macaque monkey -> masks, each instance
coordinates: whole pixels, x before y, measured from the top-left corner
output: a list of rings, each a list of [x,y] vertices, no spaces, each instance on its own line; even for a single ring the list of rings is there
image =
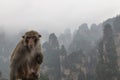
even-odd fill
[[[43,61],[43,57],[41,49],[40,39],[41,35],[37,32],[32,30],[33,31],[29,31],[25,33],[22,37],[22,40],[18,43],[11,56],[10,61],[10,80],[19,80],[17,79],[26,80],[38,80],[38,79],[40,75],[40,65]]]

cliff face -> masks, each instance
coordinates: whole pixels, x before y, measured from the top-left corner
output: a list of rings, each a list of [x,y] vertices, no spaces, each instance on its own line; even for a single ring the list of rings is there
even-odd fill
[[[116,49],[118,57],[118,64],[120,68],[120,33],[116,33],[115,36],[116,34],[115,39],[115,41]]]

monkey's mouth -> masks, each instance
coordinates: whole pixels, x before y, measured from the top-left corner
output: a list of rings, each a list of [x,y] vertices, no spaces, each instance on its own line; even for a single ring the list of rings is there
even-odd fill
[[[35,46],[32,45],[27,46],[31,49]]]

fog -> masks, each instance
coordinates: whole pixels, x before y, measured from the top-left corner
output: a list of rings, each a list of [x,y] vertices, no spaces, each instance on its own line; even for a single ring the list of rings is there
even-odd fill
[[[120,43],[120,0],[0,0],[0,80],[4,80],[1,78],[5,78],[9,80],[10,61],[10,57],[14,49],[20,48],[19,47],[15,48],[18,43],[22,38],[21,36],[24,35],[25,31],[33,29],[38,31],[42,36],[41,40],[40,40],[42,48],[44,59],[40,69],[41,77],[45,78],[47,77],[50,79],[45,79],[46,80],[120,80]],[[28,51],[26,47],[23,47],[23,51],[24,50]],[[17,64],[19,65],[20,60]],[[40,80],[44,80],[44,79],[40,79]],[[24,64],[24,60],[23,63]]]
[[[7,31],[17,32],[21,29],[21,30],[28,29],[35,29],[44,30],[50,32],[54,32],[59,33],[63,32],[64,29],[68,28],[72,29],[72,30],[77,28],[80,24],[84,23],[84,22],[89,24],[87,25],[91,25],[93,23],[99,24],[100,23],[108,18],[113,17],[119,14],[120,10],[120,4],[119,6],[120,1],[118,0],[0,0],[0,27]],[[15,31],[12,31],[13,30]]]

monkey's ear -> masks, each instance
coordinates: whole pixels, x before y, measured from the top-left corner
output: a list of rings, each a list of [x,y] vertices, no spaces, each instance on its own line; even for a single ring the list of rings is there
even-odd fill
[[[42,37],[39,33],[39,38]]]
[[[22,38],[25,38],[25,36],[22,36]]]

